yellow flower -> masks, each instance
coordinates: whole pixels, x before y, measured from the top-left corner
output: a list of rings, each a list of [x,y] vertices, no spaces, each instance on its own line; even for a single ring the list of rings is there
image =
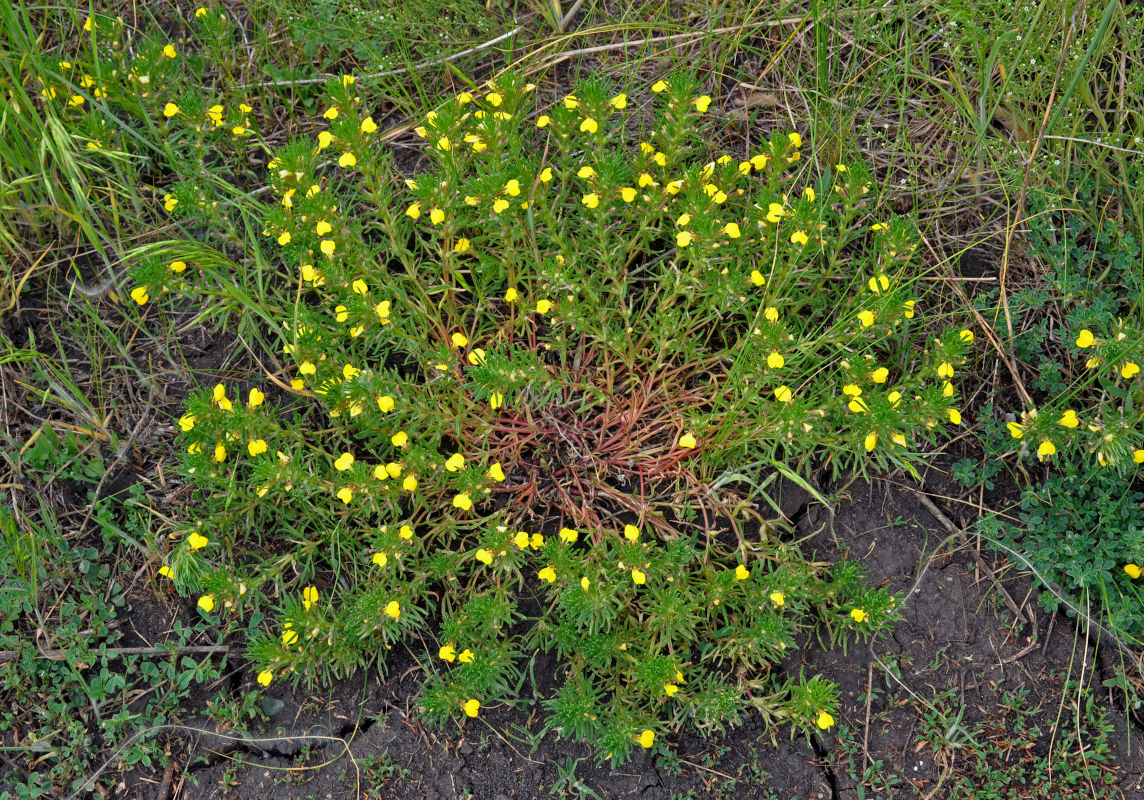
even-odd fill
[[[368,285],[363,279],[355,279],[351,286],[353,292],[360,295],[365,295],[368,291]]]
[[[1140,578],[1142,573],[1140,566],[1132,563],[1128,563],[1123,568],[1125,572],[1131,578],[1135,580]]]
[[[174,573],[170,566],[164,564],[160,568],[158,572],[162,576],[170,579],[173,578]]]
[[[413,532],[412,528],[408,525],[402,525],[399,531],[399,538],[406,540],[410,540],[413,536]]]
[[[166,211],[171,212],[178,204],[178,199],[169,193],[164,193],[164,207]]]
[[[465,462],[463,455],[459,453],[455,453],[446,460],[445,465],[446,470],[450,472],[455,472],[464,468]]]
[[[791,145],[797,148],[801,147],[802,143],[801,136],[796,132],[792,132],[788,134],[788,140]]]
[[[489,565],[493,562],[493,553],[487,549],[481,548],[476,551],[475,558],[482,563]]]
[[[668,697],[673,697],[679,690],[678,685],[667,683],[663,685],[665,693]]]
[[[790,242],[793,244],[806,245],[809,240],[805,232],[800,230],[793,233],[790,238]]]
[[[281,636],[281,640],[284,645],[288,646],[297,642],[298,640],[298,633],[291,629],[286,629]]]
[[[785,385],[781,385],[773,391],[775,396],[780,402],[788,403],[792,401],[793,397],[793,393],[791,389]]]
[[[816,724],[820,729],[825,730],[831,727],[835,722],[833,717],[825,711],[820,711],[815,720]]]
[[[780,591],[770,593],[769,598],[773,604],[777,607],[781,606],[785,604],[785,597],[784,593]]]
[[[633,202],[637,196],[637,190],[631,187],[621,187],[620,192],[622,200],[627,203]]]
[[[509,208],[509,202],[503,198],[497,198],[493,203],[492,210],[498,214]]]
[[[752,270],[749,277],[752,284],[757,287],[765,285],[766,280],[764,275],[756,269],[757,270]]]
[[[1079,421],[1074,410],[1066,409],[1057,423],[1069,429],[1078,427]]]
[[[804,188],[803,197],[810,202],[814,202],[816,198],[815,190],[812,187],[808,186]]]
[[[908,300],[902,304],[903,314],[907,319],[912,319],[915,315],[915,311],[916,301],[912,300]]]
[[[471,718],[477,717],[480,709],[480,702],[476,699],[470,699],[463,704],[463,710],[466,715]]]
[[[631,577],[635,585],[642,585],[646,583],[646,574],[638,568],[632,568],[631,573]]]
[[[1144,463],[1144,449],[1138,449],[1133,452],[1133,459],[1134,463],[1139,464]]]
[[[368,116],[360,123],[360,131],[364,133],[372,133],[377,130],[377,126],[372,117],[373,116]]]
[[[700,113],[705,113],[708,109],[712,100],[711,96],[704,95],[697,98],[693,101],[697,111]]]
[[[399,618],[401,613],[400,605],[398,601],[392,600],[385,606],[384,611],[385,614],[395,620]]]
[[[218,442],[215,446],[213,456],[215,461],[220,463],[224,461],[226,457],[226,450],[224,445],[222,442]]]
[[[267,451],[268,445],[264,439],[257,439],[249,441],[248,445],[248,451],[253,458]]]
[[[653,731],[649,729],[646,729],[642,731],[637,740],[643,749],[650,749],[654,744],[655,735]]]
[[[1012,438],[1017,439],[1023,438],[1024,430],[1024,426],[1015,422],[1009,422],[1007,426]]]
[[[537,302],[536,309],[537,313],[542,314],[546,314],[551,310],[552,306],[552,302],[546,299],[543,299]]]
[[[697,441],[694,435],[690,433],[685,433],[679,438],[678,445],[679,447],[689,449],[696,447]]]
[[[451,336],[451,341],[454,347],[460,348],[465,347],[468,343],[467,337],[461,332],[454,332]]]
[[[271,682],[273,678],[273,672],[268,669],[264,669],[257,675],[257,682],[264,687],[268,686]]]
[[[315,586],[306,586],[303,591],[303,602],[304,610],[309,610],[312,606],[318,602],[319,594]]]
[[[410,492],[415,491],[418,485],[418,479],[413,475],[407,475],[402,484],[404,490]]]
[[[960,425],[962,421],[961,413],[957,409],[949,408],[946,412],[951,423],[955,425]]]
[[[529,546],[535,550],[541,549],[545,543],[545,539],[543,535],[539,533],[533,533],[529,540]]]
[[[486,95],[486,100],[492,107],[500,107],[503,102],[503,96],[496,92],[491,92]]]
[[[550,167],[546,167],[540,172],[538,177],[542,183],[549,183],[552,179],[553,175],[552,171]]]
[[[565,527],[559,531],[558,537],[562,541],[570,544],[577,541],[578,537],[578,533],[576,530]]]
[[[467,104],[471,103],[473,99],[473,95],[467,91],[463,91],[458,95],[456,99],[459,104]]]
[[[937,371],[937,375],[942,378],[951,378],[954,374],[954,370],[952,364],[947,361],[939,364]]]
[[[591,583],[587,576],[583,576],[580,581],[580,584],[584,592],[588,592],[591,585]]]
[[[973,332],[967,329],[963,329],[963,330],[959,332],[959,340],[964,343],[969,344],[974,341],[974,336]]]
[[[872,431],[864,438],[864,447],[868,452],[873,450],[876,446],[878,437],[876,431]]]
[[[163,112],[164,117],[170,118],[180,113],[180,108],[174,102],[167,102],[164,107]]]
[[[383,552],[378,552],[373,555],[372,559],[372,563],[380,567],[384,567],[387,564],[388,560],[387,554]]]
[[[667,85],[665,81],[660,80],[652,85],[651,90],[655,93],[662,93],[667,89]]]
[[[767,366],[772,369],[777,369],[782,368],[785,364],[785,358],[775,350],[772,350],[767,359]]]
[[[200,597],[197,602],[197,606],[205,612],[209,613],[214,610],[215,605],[214,594],[207,594]]]
[[[745,565],[739,564],[735,570],[735,580],[747,580],[750,575],[750,571]]]
[[[496,410],[502,407],[504,402],[504,396],[501,392],[494,390],[490,396],[489,401],[491,410]]]
[[[732,222],[724,225],[723,231],[729,238],[734,239],[740,238],[741,234],[741,231],[737,223]]]
[[[520,549],[524,549],[528,547],[529,542],[529,538],[527,533],[523,531],[519,531],[513,536],[512,543]]]
[[[404,448],[408,443],[408,437],[407,433],[403,431],[400,431],[391,436],[391,442],[395,447]]]
[[[196,550],[201,549],[209,543],[209,539],[207,537],[203,536],[196,532],[192,532],[188,538],[188,544],[192,550]]]
[[[627,98],[626,94],[622,93],[615,96],[608,101],[608,105],[617,110],[622,110],[626,108],[627,104]]]
[[[880,274],[870,278],[868,282],[868,286],[871,292],[875,294],[879,294],[889,289],[889,281],[886,275]]]
[[[456,508],[466,511],[470,510],[473,504],[469,494],[467,492],[458,494],[453,498],[452,505]]]
[[[537,120],[536,124],[538,128],[543,129],[552,122],[551,118],[547,115],[541,115]]]
[[[954,388],[952,383],[948,380],[943,382],[942,393],[943,397],[952,397],[954,394]]]
[[[677,233],[676,242],[678,247],[683,248],[688,247],[695,238],[694,234],[685,230]]]
[[[487,473],[494,481],[501,482],[505,480],[506,476],[500,463],[496,461],[489,469]]]
[[[130,294],[131,298],[140,306],[144,305],[150,298],[146,286],[140,286],[133,289]]]
[[[1095,342],[1095,338],[1092,332],[1087,329],[1082,329],[1079,334],[1076,340],[1076,345],[1078,348],[1085,349],[1092,347]]]
[[[328,257],[332,257],[336,249],[336,244],[333,240],[327,239],[323,239],[320,243],[320,249],[322,253]]]
[[[850,616],[858,623],[864,622],[868,615],[864,610],[855,608],[850,612]]]
[[[638,541],[640,534],[640,530],[635,526],[627,523],[624,528],[624,537],[630,541],[634,542]]]
[[[353,466],[355,459],[350,452],[343,453],[335,460],[334,465],[338,471],[344,471],[348,470]]]
[[[881,367],[870,373],[870,377],[873,382],[877,384],[881,384],[887,381],[889,374],[888,368]]]
[[[858,314],[858,320],[863,328],[870,327],[875,322],[875,316],[873,312],[869,310],[864,310]]]
[[[1052,441],[1048,439],[1044,439],[1038,447],[1037,452],[1038,460],[1042,461],[1047,457],[1055,454],[1056,448]]]
[[[466,648],[458,656],[458,661],[462,663],[472,663],[474,660],[474,655],[471,650]]]
[[[445,218],[444,210],[435,207],[430,210],[430,220],[432,225],[437,225],[443,222]]]
[[[348,505],[351,501],[353,497],[353,490],[349,487],[343,487],[336,493],[336,497],[341,500],[344,504]]]
[[[595,193],[584,194],[581,200],[582,204],[591,209],[597,208],[599,204],[599,196]]]
[[[441,659],[451,663],[455,661],[456,657],[456,652],[454,648],[451,644],[446,644],[439,649],[439,656]]]
[[[519,298],[519,294],[516,288],[509,287],[506,292],[504,298],[506,302],[515,302]]]
[[[556,574],[554,570],[551,566],[547,566],[539,571],[537,574],[538,578],[552,584],[556,578]]]
[[[644,172],[640,174],[637,181],[637,185],[641,188],[646,188],[650,186],[657,186],[659,185],[649,173]]]
[[[598,124],[592,117],[586,117],[581,123],[579,127],[580,132],[591,134],[595,134],[598,130]]]
[[[769,222],[777,224],[785,213],[782,204],[771,202],[768,206],[768,211],[766,218]]]
[[[1128,379],[1140,372],[1140,368],[1135,362],[1127,361],[1122,367],[1120,371],[1123,378]]]

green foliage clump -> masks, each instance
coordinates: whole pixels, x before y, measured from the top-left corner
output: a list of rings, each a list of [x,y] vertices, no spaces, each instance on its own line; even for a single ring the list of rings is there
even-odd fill
[[[749,536],[708,486],[730,470],[826,457],[836,470],[913,463],[920,447],[961,422],[953,379],[973,344],[973,331],[927,327],[911,266],[917,235],[910,219],[873,217],[868,173],[858,164],[840,165],[813,179],[803,167],[799,134],[775,134],[754,152],[704,161],[697,131],[711,101],[686,74],[655,84],[658,109],[641,118],[595,78],[533,117],[534,86],[509,74],[482,96],[463,93],[430,113],[419,128],[428,168],[410,178],[397,174],[351,76],[330,80],[320,136],[289,142],[269,160],[264,236],[280,254],[278,316],[268,320],[285,358],[272,386],[217,387],[193,395],[181,420],[184,471],[198,489],[200,514],[178,525],[164,571],[209,614],[245,613],[274,601],[276,624],[256,635],[249,648],[264,684],[286,674],[305,681],[343,675],[397,646],[411,647],[428,672],[422,706],[431,718],[467,715],[518,696],[523,664],[537,649],[553,652],[565,684],[546,705],[562,735],[590,740],[614,762],[686,724],[705,732],[733,726],[749,706],[795,730],[834,724],[836,689],[818,676],[785,681],[770,674],[810,631],[841,644],[885,630],[897,616],[893,597],[868,586],[858,564],[811,564],[769,524]],[[173,291],[226,294],[218,263],[154,259],[135,270],[140,305]],[[214,212],[175,188],[173,213]],[[415,647],[439,621],[435,647]],[[298,398],[289,407],[266,400],[273,394]]]

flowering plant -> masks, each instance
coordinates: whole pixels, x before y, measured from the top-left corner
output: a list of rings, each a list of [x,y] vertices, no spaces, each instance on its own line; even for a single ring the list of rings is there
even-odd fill
[[[910,268],[917,234],[909,219],[873,217],[870,179],[862,166],[839,164],[812,180],[802,162],[799,133],[776,134],[752,152],[706,159],[696,129],[713,100],[686,74],[653,85],[661,99],[638,140],[628,140],[629,100],[593,78],[539,114],[530,111],[535,88],[508,74],[482,95],[463,93],[434,111],[417,128],[429,166],[417,176],[399,178],[351,75],[330,82],[321,134],[288,143],[269,160],[270,205],[263,233],[280,253],[284,291],[276,321],[286,365],[266,384],[239,395],[223,384],[193,396],[180,423],[186,468],[212,510],[180,531],[163,568],[179,588],[211,597],[203,613],[231,613],[276,601],[275,622],[250,643],[260,682],[341,675],[437,623],[439,644],[421,657],[429,674],[422,704],[431,717],[474,716],[497,700],[513,701],[523,660],[538,649],[552,650],[563,665],[564,686],[547,704],[562,735],[592,739],[614,761],[687,723],[705,732],[734,724],[747,706],[800,730],[832,725],[838,699],[827,681],[769,675],[797,646],[798,633],[818,628],[836,642],[880,633],[897,616],[893,597],[867,586],[855,563],[812,564],[781,537],[781,520],[743,527],[749,501],[714,491],[744,469],[824,458],[837,470],[914,462],[920,445],[961,422],[953,379],[973,342],[972,330],[948,329],[917,348],[924,302]],[[194,275],[183,260],[179,269],[144,263],[137,271],[140,304],[175,286],[190,292],[224,278],[210,265]],[[542,608],[526,632],[516,626],[534,593]],[[298,398],[292,416],[264,401],[270,393]]]

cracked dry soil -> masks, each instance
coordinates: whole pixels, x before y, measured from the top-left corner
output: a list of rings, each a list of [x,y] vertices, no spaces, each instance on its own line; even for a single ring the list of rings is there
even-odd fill
[[[761,798],[765,800],[843,800],[951,797],[958,777],[977,787],[968,796],[994,796],[1004,779],[1046,752],[1065,727],[1074,724],[1075,689],[1066,691],[1067,681],[1084,681],[1114,727],[1110,737],[1114,781],[1107,795],[1070,794],[1144,799],[1144,762],[1139,723],[1125,713],[1121,699],[1101,684],[1111,676],[1112,655],[1100,652],[1069,619],[1044,613],[1036,604],[1027,577],[994,582],[1002,562],[994,553],[959,540],[940,547],[948,532],[934,515],[959,514],[922,500],[917,486],[854,482],[832,520],[824,508],[812,504],[798,518],[798,535],[812,557],[832,562],[846,552],[866,563],[873,581],[909,596],[894,634],[871,645],[851,645],[846,652],[824,649],[813,638],[782,669],[821,673],[841,685],[841,715],[835,728],[810,740],[780,732],[775,743],[754,715],[726,736],[704,742],[686,734],[666,742],[669,756],[641,750],[629,764],[615,770],[597,767],[588,747],[545,734],[537,697],[528,712],[491,708],[463,725],[434,730],[420,722],[414,710],[418,681],[411,660],[395,651],[386,677],[361,673],[324,694],[306,695],[276,684],[265,692],[285,707],[251,736],[285,738],[244,744],[204,734],[169,738],[174,766],[164,774],[123,776],[119,796],[151,799],[351,798],[524,800],[543,797],[670,798]],[[963,728],[996,745],[985,773],[966,747],[935,749],[924,717],[935,707],[956,708]],[[1028,691],[1024,705],[1041,733],[1019,751],[1001,746],[1013,722],[1001,701],[1014,690]],[[535,671],[543,692],[551,688],[554,664],[538,660]],[[250,676],[232,673],[232,690],[239,693]],[[1013,787],[1010,798],[1047,796]]]

